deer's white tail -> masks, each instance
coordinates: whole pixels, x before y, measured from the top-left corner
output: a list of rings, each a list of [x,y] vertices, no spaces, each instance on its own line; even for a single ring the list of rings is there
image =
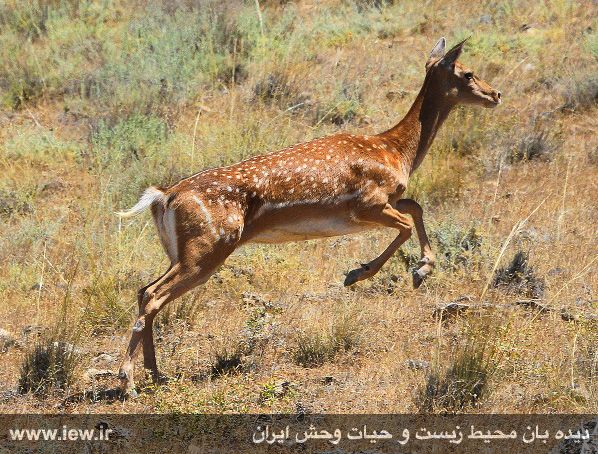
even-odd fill
[[[121,217],[129,217],[134,216],[140,213],[155,203],[159,203],[165,206],[167,200],[167,196],[164,192],[159,189],[155,187],[148,187],[144,192],[138,202],[131,208],[128,210],[115,213]]]

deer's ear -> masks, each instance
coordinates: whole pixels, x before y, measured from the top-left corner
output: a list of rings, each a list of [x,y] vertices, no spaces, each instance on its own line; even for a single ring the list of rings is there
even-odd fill
[[[446,45],[446,41],[444,37],[441,37],[438,41],[432,50],[429,56],[428,60],[426,64],[426,69],[428,69],[433,62],[437,61],[442,58],[445,54]]]
[[[465,43],[469,38],[465,39],[456,45],[447,52],[442,59],[440,63],[446,67],[450,68],[454,67],[455,63],[459,57],[462,51],[463,47]]]

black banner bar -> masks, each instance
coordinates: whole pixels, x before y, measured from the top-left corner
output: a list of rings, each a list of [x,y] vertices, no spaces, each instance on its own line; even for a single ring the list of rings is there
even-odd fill
[[[88,415],[0,415],[0,453],[113,453],[120,452],[149,454],[154,453],[218,454],[225,453],[375,453],[539,453],[578,454],[598,453],[598,417],[594,415],[336,415],[319,414],[299,415],[168,415],[145,414],[135,415],[98,414]]]

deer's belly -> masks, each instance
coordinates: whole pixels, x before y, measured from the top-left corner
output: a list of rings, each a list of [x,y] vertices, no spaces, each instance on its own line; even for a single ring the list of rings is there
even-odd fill
[[[278,223],[260,231],[251,236],[249,242],[264,243],[279,243],[305,240],[337,236],[361,232],[372,227],[370,226],[357,223],[349,219],[342,219],[327,217],[308,218],[288,223]]]

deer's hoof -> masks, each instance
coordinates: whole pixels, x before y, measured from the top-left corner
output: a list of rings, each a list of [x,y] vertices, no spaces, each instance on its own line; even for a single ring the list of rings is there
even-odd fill
[[[427,274],[419,270],[415,270],[413,273],[413,287],[416,289],[420,287],[424,280]]]
[[[132,380],[126,370],[120,369],[118,376],[121,382],[120,390],[121,388],[121,394],[124,399],[129,398],[137,398],[139,393],[135,390],[135,386]]]
[[[356,269],[348,272],[344,281],[344,286],[350,286],[354,284],[358,281],[361,274],[362,274],[363,270],[360,268],[361,269]]]

